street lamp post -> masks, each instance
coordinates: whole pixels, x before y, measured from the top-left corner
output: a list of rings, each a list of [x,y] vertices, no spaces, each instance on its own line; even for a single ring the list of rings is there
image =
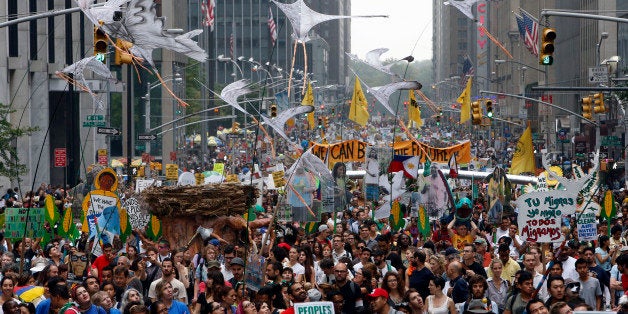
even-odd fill
[[[161,86],[164,82],[165,83],[172,81],[175,83],[179,83],[183,81],[179,73],[175,73],[173,77],[165,80],[161,82],[159,81],[152,82],[148,82],[145,96],[143,97],[145,101],[145,128],[146,132],[150,132],[151,125],[150,121],[151,115],[150,116],[151,105],[151,101],[150,92],[151,90]],[[146,152],[150,154],[151,147],[149,142],[146,146]]]

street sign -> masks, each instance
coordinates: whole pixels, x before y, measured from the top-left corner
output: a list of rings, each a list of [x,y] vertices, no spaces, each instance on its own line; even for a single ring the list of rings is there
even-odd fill
[[[66,148],[55,148],[54,151],[54,167],[66,167],[67,165],[67,155]]]
[[[138,140],[143,141],[151,141],[156,139],[157,137],[156,135],[152,134],[139,134],[138,136]]]
[[[603,66],[599,66],[601,67],[590,67],[588,68],[589,76],[589,83],[593,84],[602,83],[607,83],[608,81],[608,71],[607,67]]]
[[[83,121],[82,126],[85,127],[105,127],[106,125],[105,121]]]
[[[116,129],[117,128],[102,127],[98,127],[97,130],[97,134],[116,135],[117,135],[121,134],[120,130]]]

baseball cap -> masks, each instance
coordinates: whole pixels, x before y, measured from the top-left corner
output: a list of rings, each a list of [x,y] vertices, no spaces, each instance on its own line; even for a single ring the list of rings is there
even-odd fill
[[[313,288],[307,291],[309,299],[312,302],[316,302],[321,300],[322,299],[322,295],[320,291],[316,289]]]
[[[329,229],[329,227],[325,224],[323,224],[319,226],[318,231],[321,232]]]
[[[373,292],[367,295],[368,297],[373,298],[383,297],[387,299],[388,299],[389,295],[387,291],[381,288],[377,288],[373,290]]]
[[[452,247],[450,247],[445,250],[445,256],[453,255],[455,254],[459,254],[459,251]]]
[[[232,259],[230,265],[239,265],[244,267],[245,265],[245,264],[243,259],[239,257],[236,257]]]
[[[464,313],[490,313],[493,312],[489,310],[488,301],[488,299],[484,298],[482,299],[472,299],[469,303],[467,309]]]
[[[479,237],[475,239],[474,243],[482,244],[486,244],[487,243],[486,240],[480,237]]]
[[[212,268],[216,268],[220,269],[221,267],[220,263],[218,261],[214,260],[211,260],[207,262],[207,267],[208,269]]]

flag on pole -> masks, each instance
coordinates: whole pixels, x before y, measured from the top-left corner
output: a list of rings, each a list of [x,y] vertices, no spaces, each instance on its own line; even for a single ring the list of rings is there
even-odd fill
[[[414,94],[414,90],[409,90],[409,99],[408,116],[410,123],[408,124],[416,123],[417,127],[421,127],[423,124],[421,117],[421,113],[419,108],[418,103]]]
[[[202,0],[201,3],[201,10],[203,18],[202,21],[202,25],[206,27],[210,27],[210,31],[214,31],[214,24],[215,18],[214,14],[215,8],[215,0]]]
[[[272,11],[272,8],[269,7],[270,16],[269,14],[268,24],[271,42],[272,42],[272,46],[274,47],[277,39],[278,37],[277,30]]]
[[[512,159],[511,166],[509,172],[511,174],[534,173],[536,168],[535,165],[534,153],[534,149],[532,141],[532,135],[530,126],[528,126],[518,141],[516,149]]]
[[[471,95],[472,77],[469,77],[465,88],[457,99],[457,103],[461,103],[460,124],[464,123],[470,119],[471,103]]]
[[[450,158],[448,165],[450,170],[449,173],[449,177],[452,178],[457,178],[458,176],[458,167],[456,155],[458,154],[454,153]]]
[[[475,72],[475,70],[470,58],[468,55],[465,55],[460,82],[460,85],[465,85],[468,80]]]
[[[539,25],[537,20],[530,14],[526,11],[520,8],[520,15],[516,14],[515,15],[517,22],[518,29],[521,37],[524,43],[527,48],[533,55],[538,56],[539,54],[538,48],[539,30]]]
[[[358,76],[355,79],[354,87],[349,114],[348,118],[362,126],[365,126],[367,123],[369,118],[368,107],[368,103],[362,90],[360,82]]]
[[[313,90],[311,84],[311,82],[308,82],[308,86],[305,94],[303,99],[302,100],[301,104],[304,105],[314,106],[314,101]],[[307,114],[307,118],[308,124],[310,129],[314,129],[316,127],[315,122],[314,115],[314,111],[311,112]]]
[[[420,156],[393,155],[393,159],[389,165],[388,172],[390,173],[402,171],[404,172],[404,176],[408,178],[416,179],[418,175],[418,171],[420,162]]]

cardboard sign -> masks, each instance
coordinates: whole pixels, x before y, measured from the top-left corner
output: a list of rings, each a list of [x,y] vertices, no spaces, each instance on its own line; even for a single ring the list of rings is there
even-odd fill
[[[294,310],[295,314],[334,314],[334,307],[332,302],[326,301],[317,302],[297,303],[294,304]]]
[[[249,255],[249,260],[246,266],[245,279],[246,287],[252,290],[257,292],[264,284],[263,280],[264,276],[264,257],[260,256],[256,254]]]
[[[579,218],[577,223],[578,239],[582,241],[589,241],[598,239],[597,232],[597,221],[595,213],[589,211],[582,214]]]
[[[518,221],[519,231],[523,241],[539,242],[546,243],[563,241],[563,235],[561,231],[561,226],[562,216],[575,213],[576,203],[576,198],[565,195],[564,191],[558,190],[551,190],[544,192],[534,192],[525,194],[519,197],[516,202],[519,209]]]
[[[286,182],[285,179],[285,175],[284,171],[276,171],[272,173],[272,175],[275,188],[276,187],[281,187],[285,186]]]
[[[224,164],[222,163],[215,163],[213,167],[213,171],[217,172],[222,175],[224,176]]]
[[[140,179],[136,180],[136,193],[139,193],[146,189],[154,184],[158,186],[162,185],[160,184],[156,184],[155,180],[153,179]],[[159,183],[161,182],[159,181],[158,181]]]
[[[176,164],[166,164],[166,179],[169,180],[178,180],[178,165]]]
[[[7,239],[20,239],[24,237],[37,238],[42,237],[46,231],[43,228],[45,221],[45,208],[7,208],[6,211],[5,230],[4,234]]]

